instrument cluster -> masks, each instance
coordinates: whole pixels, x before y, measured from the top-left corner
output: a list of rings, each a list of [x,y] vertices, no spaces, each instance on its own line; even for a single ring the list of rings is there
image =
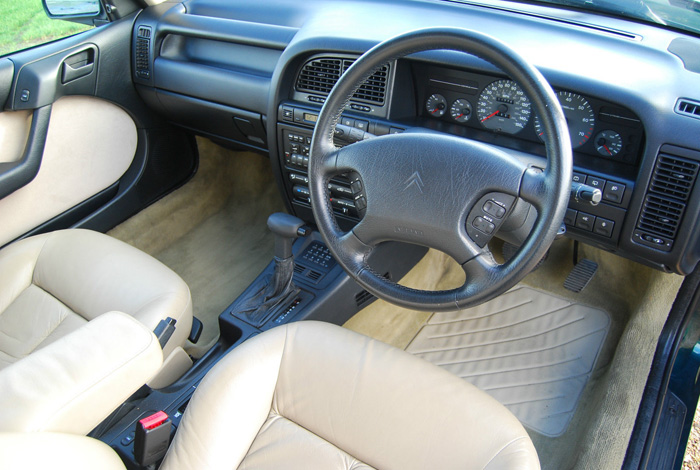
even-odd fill
[[[427,66],[424,71],[416,73],[424,84],[422,114],[429,119],[533,142],[543,142],[544,130],[528,96],[515,81],[505,78]],[[640,119],[629,110],[621,106],[571,91],[555,89],[567,122],[573,151],[628,163],[636,163],[643,139],[643,128]]]

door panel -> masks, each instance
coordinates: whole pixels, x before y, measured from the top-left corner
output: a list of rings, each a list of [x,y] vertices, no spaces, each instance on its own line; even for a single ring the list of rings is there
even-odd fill
[[[32,113],[27,110],[23,111],[12,111],[0,113],[0,153],[0,163],[10,163],[19,161],[22,157],[27,141],[32,120]]]
[[[7,243],[37,226],[59,215],[117,182],[133,162],[137,145],[137,132],[135,123],[127,113],[116,105],[97,98],[81,96],[63,97],[53,104],[49,126],[40,169],[37,175],[30,183],[14,192],[0,201],[0,220],[5,221],[0,227],[0,245]]]
[[[12,54],[0,60],[0,103],[5,103],[0,118],[0,247],[18,238],[67,227],[82,227],[106,231],[177,187],[193,175],[197,165],[197,153],[193,135],[168,123],[167,118],[154,113],[139,97],[131,80],[131,35],[136,14],[83,33]]]

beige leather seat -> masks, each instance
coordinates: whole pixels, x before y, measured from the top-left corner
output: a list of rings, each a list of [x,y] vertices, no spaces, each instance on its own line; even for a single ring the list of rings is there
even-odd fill
[[[494,399],[453,375],[409,354],[337,326],[315,322],[301,322],[271,330],[251,339],[226,356],[207,374],[192,399],[162,466],[162,470],[263,469],[538,469],[539,465],[536,452],[527,434],[516,418]],[[24,446],[45,445],[50,436],[0,436],[0,465],[10,461]],[[36,461],[33,468],[40,468],[42,462]],[[84,443],[93,449],[95,441]]]
[[[183,344],[191,330],[192,308],[189,289],[182,279],[161,263],[136,249],[105,235],[85,230],[65,230],[24,239],[0,250],[0,431],[35,431],[46,430],[87,433],[157,372],[166,359]],[[162,350],[152,331],[167,316],[177,320],[175,332]]]

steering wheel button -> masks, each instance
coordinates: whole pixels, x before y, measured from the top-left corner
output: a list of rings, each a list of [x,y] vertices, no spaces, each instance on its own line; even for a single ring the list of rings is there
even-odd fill
[[[478,215],[473,222],[473,226],[477,229],[487,234],[492,234],[495,228],[495,225],[484,218]]]
[[[487,200],[483,206],[483,210],[486,214],[490,215],[499,219],[505,215],[506,209],[502,206],[496,202],[492,200]]]
[[[359,179],[352,182],[351,185],[352,192],[356,194],[362,191],[362,184],[360,180]]]
[[[360,196],[359,198],[355,200],[355,206],[357,210],[364,210],[366,207],[366,200],[364,197]]]

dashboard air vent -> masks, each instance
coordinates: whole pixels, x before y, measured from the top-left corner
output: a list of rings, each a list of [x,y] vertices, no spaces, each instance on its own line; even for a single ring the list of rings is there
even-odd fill
[[[325,95],[329,94],[331,90],[340,77],[353,63],[354,59],[344,59],[333,57],[322,57],[311,60],[304,65],[297,79],[296,87],[298,91],[314,93]],[[385,65],[368,79],[358,90],[354,96],[354,100],[383,105],[386,98],[386,91],[389,73],[389,66]]]
[[[310,61],[305,64],[298,78],[297,85],[297,89],[303,91],[315,92],[323,94],[328,94],[340,77],[342,63],[341,59],[323,58]]]
[[[700,119],[700,102],[698,102],[686,99],[679,99],[676,105],[676,112],[680,114],[698,119]]]
[[[643,210],[639,221],[638,228],[654,234],[670,238],[674,238],[686,205],[667,198],[658,197],[652,194],[648,194],[645,200]]]
[[[687,201],[698,172],[698,163],[661,154],[658,158],[651,183],[650,191],[672,197],[683,201]]]
[[[139,78],[147,80],[151,79],[150,64],[150,56],[149,58],[151,36],[152,28],[145,26],[140,26],[137,32],[137,36],[135,46],[135,75]]]
[[[667,251],[671,249],[678,230],[680,226],[685,209],[696,179],[700,165],[698,162],[677,157],[666,154],[659,154],[652,176],[651,181],[637,225],[634,236],[642,243]]]

